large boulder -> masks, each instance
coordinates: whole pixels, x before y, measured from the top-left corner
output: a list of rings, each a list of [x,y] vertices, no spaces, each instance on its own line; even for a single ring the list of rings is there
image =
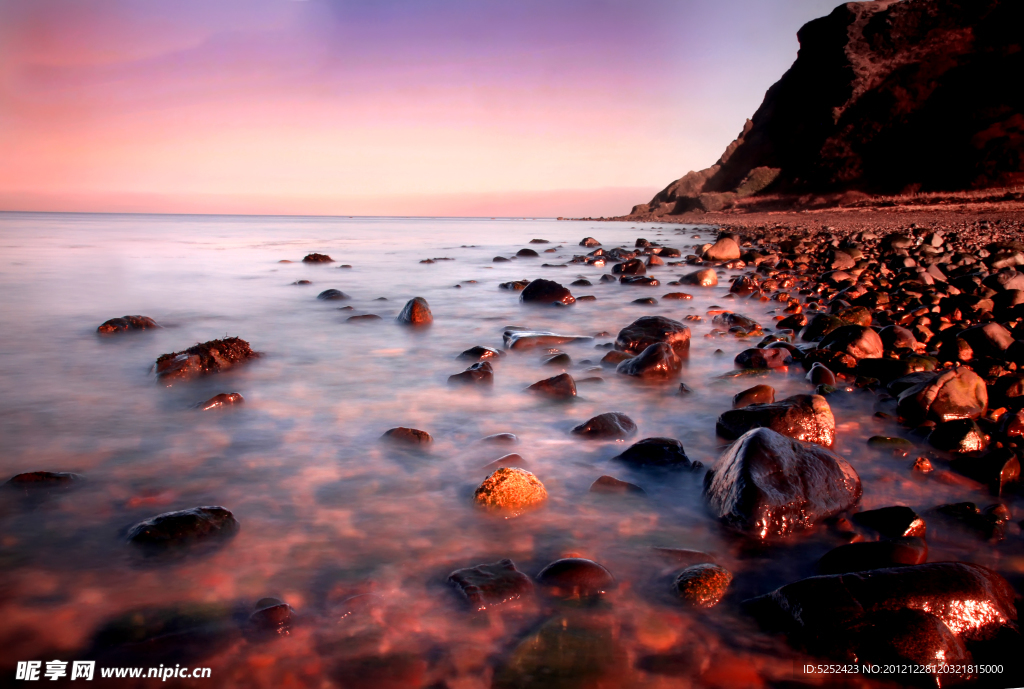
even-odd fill
[[[668,343],[678,356],[688,352],[690,341],[690,328],[678,321],[660,316],[642,316],[621,330],[618,334],[615,345],[617,349],[635,355],[639,354],[652,345],[659,343]]]
[[[826,349],[837,352],[844,352],[859,360],[866,359],[881,358],[884,352],[884,346],[880,337],[872,328],[859,325],[846,325],[833,330],[823,337],[819,344],[819,349]]]
[[[669,343],[659,342],[649,346],[637,356],[626,360],[618,364],[616,371],[621,374],[637,377],[648,378],[666,378],[678,375],[682,367],[682,362]]]
[[[720,436],[729,439],[737,438],[753,428],[767,428],[788,437],[829,447],[834,444],[835,432],[835,421],[827,400],[821,395],[796,395],[773,403],[763,404],[753,404],[724,412],[720,415],[716,424],[716,430]]]
[[[256,358],[260,355],[251,349],[249,343],[237,337],[232,337],[219,340],[213,340],[202,343],[181,351],[162,355],[156,360],[156,372],[158,379],[168,384],[177,380],[187,380],[201,375],[225,371],[252,358]]]
[[[909,424],[916,425],[926,420],[943,421],[968,418],[975,419],[984,413],[988,404],[987,386],[983,379],[970,369],[965,367],[958,367],[930,377],[903,390],[898,397],[897,410],[900,416]]]
[[[558,303],[566,305],[572,304],[576,301],[567,288],[554,281],[543,279],[537,279],[530,282],[523,290],[520,297],[521,302],[526,303],[547,304]]]
[[[741,255],[740,245],[732,237],[721,237],[710,247],[703,252],[703,258],[707,260],[718,261],[725,261],[739,259]]]
[[[829,450],[817,445],[788,438],[767,428],[757,428],[742,435],[726,452],[705,478],[705,494],[712,512],[725,523],[760,539],[765,539],[812,527],[821,520],[832,516],[853,506],[861,497],[861,484],[858,474],[846,460]]]

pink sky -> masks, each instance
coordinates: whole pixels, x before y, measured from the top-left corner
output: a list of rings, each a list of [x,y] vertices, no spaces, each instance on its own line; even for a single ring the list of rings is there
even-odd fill
[[[167,4],[141,0],[0,0],[0,210],[27,210],[392,215],[574,216],[622,214],[685,172],[711,165],[796,55],[795,32],[803,22],[829,12],[835,0],[522,0],[516,3],[469,0],[182,0]]]

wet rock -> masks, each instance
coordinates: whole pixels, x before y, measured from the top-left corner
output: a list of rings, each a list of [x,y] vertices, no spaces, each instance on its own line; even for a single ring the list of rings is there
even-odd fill
[[[572,359],[566,352],[559,352],[543,359],[541,363],[543,366],[558,367],[563,368],[563,369],[572,365]]]
[[[786,367],[793,363],[793,357],[789,351],[779,348],[750,348],[741,352],[735,357],[734,362],[739,368],[760,369],[772,369]]]
[[[604,367],[616,367],[623,362],[634,358],[631,354],[617,350],[611,350],[603,356],[600,363]]]
[[[643,488],[632,483],[626,482],[607,475],[603,475],[594,481],[590,487],[589,492],[593,493],[612,494],[646,494]]]
[[[918,343],[912,332],[907,329],[897,325],[890,325],[884,327],[878,334],[883,346],[886,350],[901,349],[915,349]]]
[[[568,289],[556,282],[544,279],[537,279],[530,282],[522,292],[520,299],[523,303],[547,304],[558,303],[566,305],[572,304],[576,301]]]
[[[754,428],[767,428],[788,437],[829,447],[833,445],[835,437],[835,421],[827,401],[821,395],[796,395],[773,403],[765,404],[753,404],[740,409],[734,409],[724,412],[720,415],[716,424],[716,430],[720,436],[729,439],[735,439]]]
[[[974,419],[984,413],[988,404],[987,384],[975,373],[966,367],[959,367],[934,375],[902,391],[898,397],[897,411],[910,425],[916,425],[927,419],[938,421],[969,418]]]
[[[635,468],[688,468],[692,466],[691,461],[686,454],[682,443],[674,438],[653,437],[643,439],[633,444],[623,452],[613,458],[613,461],[621,462]]]
[[[398,427],[387,430],[382,436],[382,439],[405,445],[418,445],[429,444],[433,440],[429,433],[417,429],[402,427]]]
[[[159,380],[166,383],[181,380],[185,380],[198,376],[227,370],[250,359],[258,357],[258,353],[252,350],[248,342],[236,337],[214,340],[199,344],[182,351],[161,355],[156,361],[156,373]]]
[[[149,547],[164,547],[189,544],[205,540],[231,537],[238,531],[239,525],[232,513],[226,508],[219,506],[202,506],[158,515],[135,525],[128,531],[127,540],[134,545]]]
[[[249,616],[247,624],[247,633],[251,636],[261,637],[270,636],[288,636],[292,628],[295,612],[290,605],[276,598],[264,598],[257,602],[253,613]]]
[[[720,313],[714,317],[713,322],[715,325],[727,328],[732,332],[734,328],[749,334],[761,332],[762,328],[755,320],[741,314],[727,312]]]
[[[657,305],[658,301],[652,297],[634,299],[631,303],[641,305],[650,306]]]
[[[926,522],[910,508],[905,506],[891,506],[856,513],[852,517],[854,523],[873,530],[887,538],[894,538],[915,537],[924,538],[926,534]]]
[[[849,543],[835,548],[824,555],[818,562],[817,569],[820,574],[836,574],[909,565],[923,564],[927,558],[927,546],[923,538],[900,538],[902,539]]]
[[[775,402],[775,390],[772,386],[762,384],[749,388],[738,393],[734,396],[732,406],[734,410],[756,404],[769,404]]]
[[[377,320],[382,320],[380,316],[375,314],[364,314],[352,316],[346,319],[346,322],[379,321]]]
[[[657,255],[652,254],[647,257],[646,261],[646,265],[648,268],[652,267],[661,266],[665,265],[665,261]]]
[[[312,285],[312,282],[309,280],[299,280],[292,283],[290,284],[298,286],[303,286]]]
[[[845,326],[845,322],[836,316],[820,313],[813,316],[801,333],[801,339],[806,342],[810,342],[819,341],[834,330]]]
[[[543,485],[535,475],[523,469],[514,467],[504,467],[496,470],[484,480],[474,493],[474,499],[476,503],[485,507],[510,513],[516,515],[527,509],[542,504],[547,498],[547,493]]]
[[[969,328],[960,333],[957,337],[967,342],[970,346],[975,356],[983,356],[1002,357],[1006,351],[1013,343],[1014,339],[1010,332],[998,323],[991,322]]]
[[[474,361],[495,360],[505,356],[505,353],[495,348],[483,346],[475,346],[462,352],[457,358],[461,360]]]
[[[494,607],[529,596],[533,593],[534,587],[532,580],[525,574],[517,570],[512,560],[504,559],[494,563],[483,564],[468,568],[456,570],[449,575],[448,581],[454,585],[476,611]]]
[[[139,315],[127,315],[122,317],[109,319],[97,328],[97,332],[103,334],[110,334],[155,328],[161,327],[151,318]]]
[[[529,284],[530,280],[519,280],[517,281],[512,281],[501,283],[499,284],[499,288],[513,291],[522,291]],[[502,260],[508,260],[507,258]]]
[[[448,381],[448,385],[493,385],[493,369],[491,365],[488,361],[481,361],[473,364],[464,371],[460,373],[449,376]]]
[[[885,450],[908,449],[913,448],[913,443],[906,439],[900,437],[888,436],[876,436],[868,437],[867,444],[868,446],[875,449]]]
[[[659,316],[642,316],[618,332],[615,345],[617,349],[635,355],[642,353],[650,346],[659,343],[668,343],[677,355],[682,355],[688,352],[690,343],[690,329],[679,321]]]
[[[674,589],[680,599],[692,607],[701,608],[710,608],[715,606],[724,595],[733,578],[732,574],[723,567],[712,563],[704,563],[690,566],[681,571],[676,578],[674,584]]]
[[[548,347],[571,342],[590,340],[594,338],[587,336],[580,336],[562,335],[551,332],[541,331],[527,331],[504,331],[503,336],[504,344],[507,349],[525,349],[539,346]]]
[[[872,329],[868,327],[855,325],[846,325],[833,330],[823,337],[819,344],[819,349],[827,349],[837,352],[844,352],[859,360],[881,358],[884,353],[884,347],[878,334]]]
[[[482,438],[480,442],[492,444],[514,444],[518,443],[518,437],[511,433],[496,433]]]
[[[569,598],[583,598],[603,594],[607,591],[615,588],[617,584],[613,575],[601,565],[589,559],[574,557],[558,559],[544,567],[536,578],[537,582],[558,597]]]
[[[928,474],[932,472],[934,468],[930,461],[925,457],[917,457],[911,467],[911,470],[919,474]]]
[[[621,412],[609,412],[600,414],[573,428],[571,432],[586,439],[599,440],[625,438],[634,435],[637,431],[637,426],[627,415]]]
[[[993,542],[1002,540],[1004,536],[1004,525],[1007,520],[991,512],[983,512],[972,502],[961,502],[937,506],[928,512],[931,518],[973,533],[982,540]]]
[[[598,247],[602,244],[595,239],[591,237],[585,237],[579,244],[580,246],[589,247]]]
[[[492,262],[508,262],[511,260],[503,256],[496,256],[492,258]],[[510,283],[503,283],[503,287],[506,284],[512,284]],[[508,288],[506,287],[506,289],[510,289]]]
[[[677,300],[692,300],[692,295],[682,292],[671,292],[663,295],[662,299]]]
[[[618,364],[616,371],[621,374],[637,377],[650,378],[665,378],[678,375],[682,367],[682,361],[676,354],[671,345],[665,342],[650,345],[637,356],[626,360]]]
[[[540,257],[537,251],[528,248],[524,248],[519,250],[516,254],[517,257]]]
[[[704,287],[715,287],[718,283],[718,276],[714,269],[708,268],[693,272],[683,276],[679,280],[680,284]]]
[[[514,453],[509,453],[485,465],[482,469],[490,473],[500,468],[509,467],[527,468],[528,464],[521,455]]]
[[[197,405],[198,408],[204,411],[232,406],[236,405],[240,405],[244,403],[244,399],[240,393],[234,392],[232,393],[221,393]]]
[[[633,258],[613,266],[611,273],[617,275],[644,275],[646,272],[646,267],[641,259]]]
[[[68,488],[84,479],[81,474],[69,472],[36,471],[17,474],[4,483],[7,488],[14,489],[27,490],[61,488]]]
[[[703,258],[707,260],[718,261],[725,261],[739,259],[741,255],[739,244],[735,240],[730,237],[721,237],[710,247],[704,251]]]
[[[567,399],[576,397],[577,393],[576,385],[572,376],[567,373],[563,373],[556,376],[536,382],[528,387],[527,390],[534,393],[555,399]]]
[[[660,282],[654,277],[634,275],[632,276],[622,275],[619,280],[620,284],[628,286],[633,286],[652,287],[659,286]]]
[[[334,261],[328,255],[317,253],[310,253],[303,258],[301,262],[308,263],[328,263]]]
[[[928,442],[937,449],[953,453],[981,452],[988,444],[988,438],[973,419],[955,419],[938,423],[928,437]]]
[[[705,494],[713,513],[726,524],[762,539],[786,534],[811,527],[819,521],[839,513],[856,504],[861,494],[861,483],[856,471],[842,457],[820,446],[791,439],[766,428],[757,428],[742,435],[724,454],[713,471],[705,477]]]
[[[603,274],[600,279],[600,282],[604,283],[611,282],[615,282],[616,280],[613,275],[607,274]]]
[[[1016,451],[1007,447],[996,449],[981,457],[963,457],[952,460],[951,467],[954,471],[986,485],[993,495],[1003,495],[1008,488],[1019,483],[1021,472],[1020,460]]]
[[[814,385],[827,385],[835,387],[837,383],[835,374],[829,369],[819,362],[815,362],[807,374],[806,380]]]
[[[580,278],[570,283],[570,286],[592,286],[592,284],[588,279]]]
[[[329,301],[334,300],[343,300],[350,299],[350,296],[337,289],[327,289],[318,294],[317,299]]]
[[[395,320],[400,324],[418,326],[428,325],[432,323],[433,319],[428,303],[423,297],[415,297],[407,302]]]

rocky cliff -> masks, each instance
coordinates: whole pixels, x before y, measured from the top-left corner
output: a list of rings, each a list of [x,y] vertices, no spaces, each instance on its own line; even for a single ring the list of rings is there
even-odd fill
[[[634,207],[633,216],[660,216],[696,210],[718,210],[737,204],[742,199],[770,194],[794,199],[811,194],[827,194],[836,203],[866,195],[977,189],[1024,184],[1024,0],[876,0],[843,4],[827,16],[808,23],[798,33],[800,48],[795,64],[767,92],[760,107],[714,166],[677,179],[648,203]]]

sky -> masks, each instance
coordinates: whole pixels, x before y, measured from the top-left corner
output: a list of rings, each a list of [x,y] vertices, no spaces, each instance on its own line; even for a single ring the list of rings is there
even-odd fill
[[[516,216],[619,216],[691,169],[711,166],[797,55],[797,28],[840,3],[832,0],[173,0],[0,0],[0,210],[345,215]]]

